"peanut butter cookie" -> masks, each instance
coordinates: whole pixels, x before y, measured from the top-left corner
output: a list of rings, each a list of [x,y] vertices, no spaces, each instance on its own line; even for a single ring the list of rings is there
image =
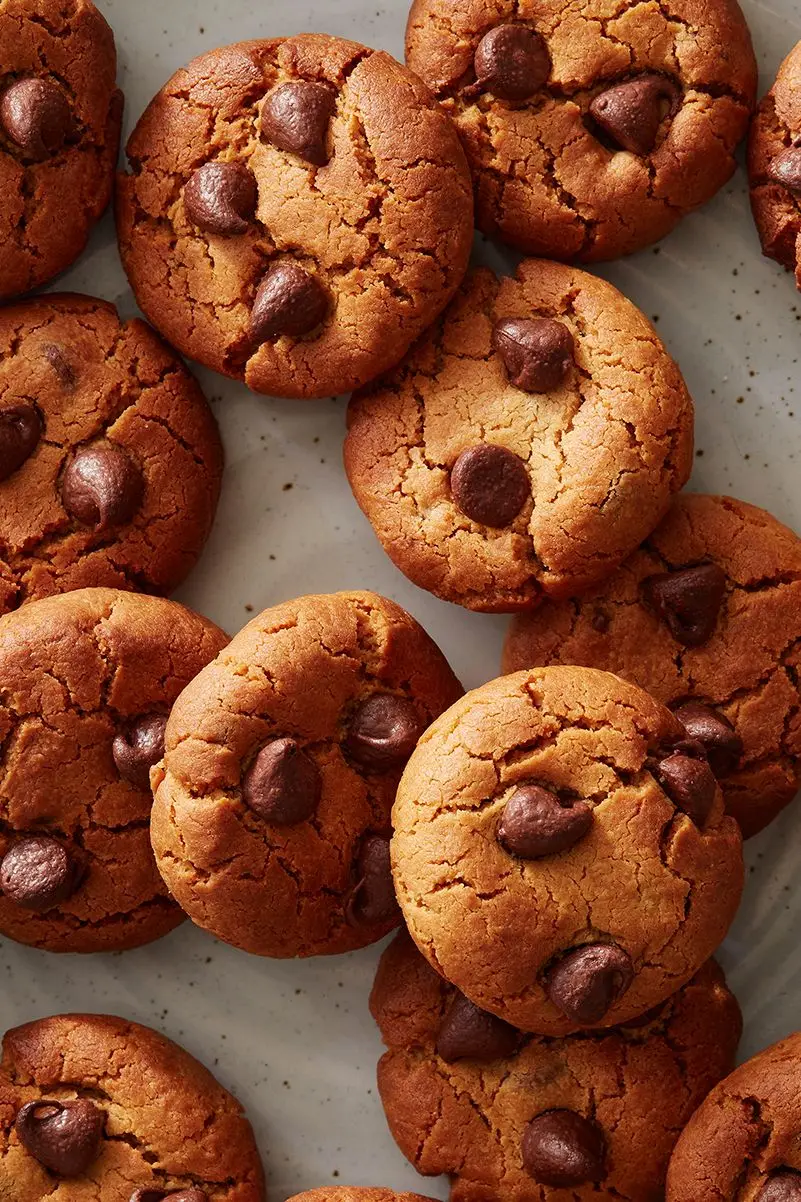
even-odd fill
[[[751,127],[748,162],[752,209],[764,253],[795,273],[797,286],[801,287],[801,246],[798,241],[801,230],[801,42],[799,42],[782,63],[775,82],[760,104]]]

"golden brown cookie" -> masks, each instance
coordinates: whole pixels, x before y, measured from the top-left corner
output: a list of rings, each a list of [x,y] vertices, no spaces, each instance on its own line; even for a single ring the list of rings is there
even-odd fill
[[[571,602],[546,602],[534,614],[518,617],[510,626],[502,663],[505,672],[545,664],[578,664],[612,671],[640,686],[675,711],[690,736],[703,742],[722,787],[727,810],[738,820],[746,838],[762,829],[792,800],[801,784],[801,728],[798,671],[801,666],[801,539],[764,511],[727,497],[684,494],[675,500],[669,514],[646,542],[604,585]]]
[[[150,769],[163,753],[165,719],[180,690],[225,646],[227,636],[205,619],[175,602],[106,589],[87,589],[36,602],[0,619],[0,780],[0,934],[49,951],[90,953],[136,947],[166,934],[184,918],[158,875],[149,842]]]
[[[252,1131],[239,1104],[194,1057],[157,1032],[120,1018],[85,1013],[45,1018],[11,1030],[5,1035],[0,1073],[0,1196],[4,1202],[88,1202],[95,1199],[111,1202],[265,1202],[263,1170]]]
[[[256,392],[294,397],[318,397],[352,390],[393,366],[451,298],[466,270],[473,234],[473,210],[469,171],[455,131],[420,80],[386,54],[324,34],[245,42],[207,53],[171,78],[146,111],[128,143],[129,174],[120,176],[117,198],[118,230],[123,261],[142,310],[180,351],[218,371],[245,381]]]
[[[0,94],[0,300],[5,300],[43,284],[71,264],[83,252],[90,230],[109,204],[119,144],[123,100],[115,85],[116,55],[112,30],[90,0],[5,0],[0,10],[0,58],[3,67]]]
[[[194,922],[231,944],[257,954],[288,957],[342,952],[364,946],[382,937],[400,921],[389,866],[390,811],[399,777],[422,731],[463,692],[440,651],[420,627],[401,607],[368,591],[304,597],[267,610],[249,624],[181,696],[168,723],[164,764],[155,772],[152,838],[158,865],[170,891]]]
[[[614,1031],[560,1038],[530,1037],[479,1009],[433,971],[402,932],[382,956],[371,998],[371,1009],[388,1050],[378,1066],[379,1091],[391,1131],[405,1156],[425,1175],[449,1174],[452,1178],[451,1202],[544,1202],[625,1199],[629,1202],[653,1202],[662,1197],[666,1165],[680,1129],[705,1095],[732,1066],[742,1026],[739,1008],[715,962],[709,960],[683,989],[643,1019]]]
[[[743,886],[741,838],[736,822],[723,814],[722,796],[700,745],[689,742],[679,721],[646,693],[611,674],[583,668],[554,667],[529,670],[499,679],[467,694],[429,728],[406,767],[393,810],[392,864],[398,899],[412,937],[432,965],[475,1003],[521,1029],[551,1035],[621,1024],[648,1011],[682,986],[720,944],[734,916]]]
[[[486,269],[474,272],[449,310],[393,375],[352,398],[344,460],[354,495],[395,564],[419,586],[471,609],[502,612],[533,607],[545,595],[570,596],[605,578],[653,528],[691,472],[694,408],[680,373],[646,318],[610,284],[571,267],[527,260],[514,278],[498,279]]]
[[[325,1187],[305,1192],[294,1197],[288,1202],[433,1202],[428,1198],[424,1198],[420,1195],[407,1192],[401,1193],[382,1188],[360,1187]]]
[[[782,63],[774,84],[762,100],[752,123],[749,142],[748,165],[752,209],[764,253],[795,273],[797,283],[801,288],[801,246],[797,243],[801,229],[801,42],[799,42]]]
[[[577,8],[552,0],[413,0],[407,34],[407,64],[427,82],[456,123],[473,172],[479,227],[528,253],[556,259],[588,261],[615,258],[661,239],[691,210],[708,201],[735,171],[734,150],[746,131],[756,92],[757,70],[748,28],[736,0],[678,0],[670,6],[627,0],[612,7],[594,0]]]

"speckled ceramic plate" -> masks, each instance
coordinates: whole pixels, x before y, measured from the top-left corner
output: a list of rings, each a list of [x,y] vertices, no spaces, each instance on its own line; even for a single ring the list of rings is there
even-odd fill
[[[141,951],[105,957],[58,958],[4,943],[0,952],[2,1028],[42,1015],[70,1009],[108,1010],[160,1028],[208,1063],[245,1104],[257,1130],[275,1200],[329,1181],[413,1188],[444,1198],[448,1189],[443,1181],[423,1182],[399,1155],[387,1131],[373,1082],[380,1045],[366,1008],[378,950],[303,963],[270,962],[236,952],[187,925],[163,941]],[[801,304],[789,276],[761,257],[741,170],[726,190],[658,247],[602,271],[653,318],[683,370],[697,404],[697,460],[691,487],[698,491],[725,491],[760,505],[801,531]],[[221,509],[210,547],[181,598],[234,633],[253,611],[306,592],[368,585],[405,605],[438,640],[467,686],[496,676],[505,620],[461,612],[416,589],[391,565],[353,501],[342,470],[343,402],[301,403],[260,399],[234,383],[200,372],[223,429],[228,463]],[[98,0],[116,32],[128,131],[170,73],[201,51],[245,38],[318,30],[346,36],[402,54],[405,0]],[[743,1056],[801,1026],[801,976],[797,916],[801,909],[801,805],[748,845],[749,878],[743,908],[721,957],[747,1017]],[[107,297],[129,315],[135,307],[118,259],[112,222],[107,217],[83,260],[58,286]],[[801,5],[794,0],[746,1],[765,88],[801,31]],[[476,254],[503,267],[503,256],[481,245]]]

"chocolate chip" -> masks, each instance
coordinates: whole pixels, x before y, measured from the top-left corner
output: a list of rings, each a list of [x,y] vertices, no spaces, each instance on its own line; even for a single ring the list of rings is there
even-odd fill
[[[436,1051],[441,1058],[450,1063],[465,1059],[487,1062],[512,1057],[517,1051],[521,1042],[520,1031],[493,1015],[482,1010],[460,993],[456,993],[440,1026],[437,1038]]]
[[[0,863],[0,886],[5,896],[23,908],[38,912],[45,912],[67,899],[76,891],[84,875],[84,867],[79,857],[54,837],[33,835],[17,839],[6,852]]]
[[[590,1026],[601,1022],[611,1008],[625,993],[631,985],[634,974],[632,962],[626,952],[614,944],[598,943],[579,947],[569,952],[550,969],[545,982],[546,992],[551,1002],[571,1021],[583,1026]]]
[[[695,740],[704,747],[712,770],[717,777],[723,777],[735,768],[743,749],[743,742],[724,715],[710,706],[697,701],[687,701],[674,710],[675,715],[684,727],[690,739]]]
[[[783,151],[772,160],[768,168],[768,175],[773,181],[794,192],[801,192],[801,147],[793,146]]]
[[[726,577],[720,566],[708,563],[698,566],[655,575],[645,579],[641,585],[645,602],[655,611],[678,641],[687,646],[698,646],[707,641],[714,631],[726,589]]]
[[[64,1102],[45,1100],[28,1102],[17,1113],[15,1125],[18,1138],[27,1151],[46,1168],[58,1176],[77,1177],[85,1173],[98,1155],[106,1119],[105,1113],[87,1100],[80,1099]]]
[[[266,822],[276,825],[292,826],[307,820],[314,814],[320,801],[322,785],[319,769],[316,764],[295,739],[283,737],[273,739],[261,748],[248,769],[243,780],[242,792],[244,803]]]
[[[332,90],[323,84],[307,81],[284,83],[275,89],[266,97],[261,114],[261,131],[265,138],[278,148],[295,154],[313,165],[324,166],[329,159],[326,143],[329,125],[336,106],[336,99]]]
[[[80,523],[100,532],[130,522],[142,504],[144,492],[143,476],[124,449],[110,443],[88,447],[78,452],[69,464],[64,474],[61,487],[62,501],[67,512]]]
[[[37,411],[31,404],[21,403],[16,405],[0,410],[0,481],[6,480],[23,465],[34,451],[40,440],[42,432],[42,425]]]
[[[530,1122],[523,1136],[522,1149],[524,1167],[538,1183],[557,1188],[572,1188],[588,1182],[599,1183],[606,1174],[606,1141],[603,1131],[595,1121],[586,1118],[569,1109],[546,1111]]]
[[[660,124],[666,114],[675,115],[681,93],[673,82],[660,75],[646,74],[611,87],[597,95],[590,104],[589,113],[598,126],[622,149],[638,155],[647,155],[655,145]]]
[[[391,869],[390,846],[388,837],[371,834],[364,838],[355,865],[357,883],[347,902],[346,915],[350,924],[354,926],[366,924],[384,923],[398,914],[398,909]]]
[[[547,392],[558,388],[567,376],[573,361],[575,346],[572,333],[563,322],[547,318],[523,319],[512,318],[498,321],[493,330],[493,346],[501,356],[512,384],[519,389],[533,393]]]
[[[769,1178],[756,1197],[756,1202],[801,1202],[801,1174],[791,1170],[782,1168],[770,1174]]]
[[[593,810],[587,803],[579,800],[562,802],[552,791],[537,785],[523,785],[514,792],[506,804],[497,831],[498,842],[510,853],[522,859],[534,859],[560,853],[570,848],[587,834],[593,822]]]
[[[657,763],[656,776],[664,791],[675,805],[685,813],[700,829],[704,826],[714,803],[717,787],[715,776],[706,760],[694,757],[677,750]]]
[[[255,214],[258,200],[258,190],[255,176],[249,167],[239,162],[221,162],[213,161],[205,164],[193,172],[184,190],[184,206],[189,219],[202,230],[215,234],[225,236],[241,234],[247,230]]]
[[[468,449],[459,456],[452,469],[450,482],[454,503],[468,518],[480,524],[495,528],[507,527],[519,513],[531,495],[531,484],[526,467],[521,459],[511,451],[494,444],[482,443]]]
[[[250,334],[253,341],[258,344],[281,335],[299,337],[312,331],[323,321],[329,306],[329,297],[318,279],[293,262],[285,261],[274,266],[263,279],[256,293],[250,319]]]
[[[172,1192],[149,1188],[140,1188],[135,1190],[131,1196],[129,1202],[208,1202],[208,1196],[204,1191],[196,1187]]]
[[[30,158],[43,160],[55,154],[63,145],[75,128],[68,100],[62,88],[51,79],[29,78],[18,79],[7,88],[0,101],[0,124],[9,138]]]
[[[549,52],[542,37],[534,30],[524,24],[506,23],[493,28],[482,39],[478,46],[474,60],[477,84],[467,91],[491,91],[497,98],[514,101],[523,101],[537,94],[548,80],[551,68]]]
[[[377,693],[369,697],[359,705],[350,721],[344,745],[349,757],[368,770],[381,772],[402,767],[410,757],[427,725],[412,701],[392,694]]]
[[[595,608],[592,613],[590,620],[590,624],[595,631],[601,633],[606,633],[611,625],[611,618],[608,612],[599,608]]]
[[[146,791],[150,791],[150,769],[164,757],[165,734],[167,719],[164,715],[150,714],[138,718],[126,725],[125,729],[117,734],[113,740],[112,751],[115,764],[121,777],[137,787]]]
[[[53,369],[63,387],[68,390],[73,390],[77,382],[77,376],[74,368],[67,358],[63,348],[55,344],[48,344],[43,349],[44,357]]]

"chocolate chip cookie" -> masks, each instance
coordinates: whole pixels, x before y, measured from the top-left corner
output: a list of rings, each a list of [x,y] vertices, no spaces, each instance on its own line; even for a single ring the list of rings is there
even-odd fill
[[[646,318],[610,284],[571,267],[527,260],[514,278],[499,279],[486,269],[474,272],[442,320],[427,334],[395,373],[352,398],[344,460],[354,495],[395,564],[418,585],[470,609],[500,612],[531,608],[545,595],[570,596],[605,578],[654,527],[691,471],[694,408],[680,373]]]
[[[155,773],[152,839],[158,865],[170,891],[194,922],[233,945],[258,954],[285,957],[345,952],[379,940],[400,921],[389,864],[390,809],[401,772],[427,725],[463,692],[438,648],[412,618],[393,603],[367,591],[305,597],[269,609],[252,621],[193,683],[175,704],[167,730],[165,760]]]
[[[0,257],[0,300],[6,300],[44,283],[71,264],[84,249],[90,231],[109,202],[117,158],[122,115],[122,94],[115,88],[116,56],[112,31],[90,0],[6,0],[0,12]]]
[[[552,1199],[626,1199],[630,1202],[651,1202],[662,1197],[667,1162],[679,1131],[711,1087],[732,1067],[741,1029],[740,1010],[717,965],[709,960],[677,994],[637,1023],[607,1033],[554,1038],[528,1036],[478,1008],[432,970],[404,932],[381,957],[370,1006],[388,1050],[378,1065],[379,1090],[391,1131],[404,1154],[422,1174],[452,1176],[451,1202],[548,1202]]]
[[[514,619],[505,644],[503,667],[510,672],[535,665],[576,664],[612,671],[642,687],[673,710],[691,738],[702,741],[722,788],[726,807],[749,837],[763,828],[792,800],[801,784],[801,728],[798,674],[801,663],[801,539],[764,511],[728,497],[683,494],[675,500],[669,514],[642,547],[602,586],[571,602],[545,602],[536,613]]]
[[[712,1202],[735,1197],[746,1202],[796,1202],[801,1196],[801,1153],[799,1149],[801,1114],[798,1081],[801,1070],[801,1034],[796,1033],[768,1048],[740,1066],[711,1092],[687,1125],[678,1142],[670,1164],[667,1181],[667,1202]]]
[[[762,100],[752,123],[749,142],[748,165],[752,209],[764,253],[795,273],[797,285],[801,288],[801,247],[798,240],[801,233],[801,42],[799,42],[783,62],[772,87]]]
[[[87,589],[39,601],[0,619],[0,776],[0,934],[49,951],[86,952],[118,950],[144,944],[167,933],[184,918],[158,875],[149,842],[150,770],[163,754],[166,717],[179,692],[223,647],[227,638],[211,623],[175,602],[106,589]]]
[[[591,261],[618,257],[662,238],[690,211],[710,199],[735,170],[734,150],[746,131],[755,96],[757,71],[748,28],[736,0],[678,0],[670,6],[627,1],[610,7],[595,0],[576,8],[555,0],[413,0],[407,34],[407,64],[427,82],[456,123],[473,172],[479,227],[527,253],[555,259]]]
[[[74,1014],[42,1019],[9,1031],[4,1038],[0,1077],[0,1194],[5,1202],[38,1202],[45,1197],[63,1202],[80,1202],[92,1198],[113,1202],[265,1202],[263,1171],[251,1128],[239,1104],[195,1058],[157,1032],[121,1018]]]
[[[50,295],[0,310],[0,614],[52,593],[98,585],[165,594],[178,586],[197,561],[214,520],[222,473],[222,449],[216,423],[197,384],[176,354],[142,321],[122,322],[112,304],[84,296]]]
[[[722,798],[701,743],[689,739],[677,718],[643,691],[611,674],[583,668],[551,667],[512,674],[470,692],[427,730],[403,774],[393,812],[392,862],[398,899],[413,938],[432,965],[476,1004],[519,1028],[548,1035],[618,1025],[646,1012],[681,987],[720,944],[737,909],[743,882],[741,838],[736,822],[723,814]]]
[[[469,169],[454,128],[420,80],[384,53],[323,34],[245,42],[203,55],[173,77],[149,106],[128,143],[129,172],[118,180],[117,211],[121,255],[141,308],[180,351],[216,370],[243,380],[256,392],[293,397],[318,397],[352,390],[393,366],[451,298],[465,272],[473,238],[473,208]]]

